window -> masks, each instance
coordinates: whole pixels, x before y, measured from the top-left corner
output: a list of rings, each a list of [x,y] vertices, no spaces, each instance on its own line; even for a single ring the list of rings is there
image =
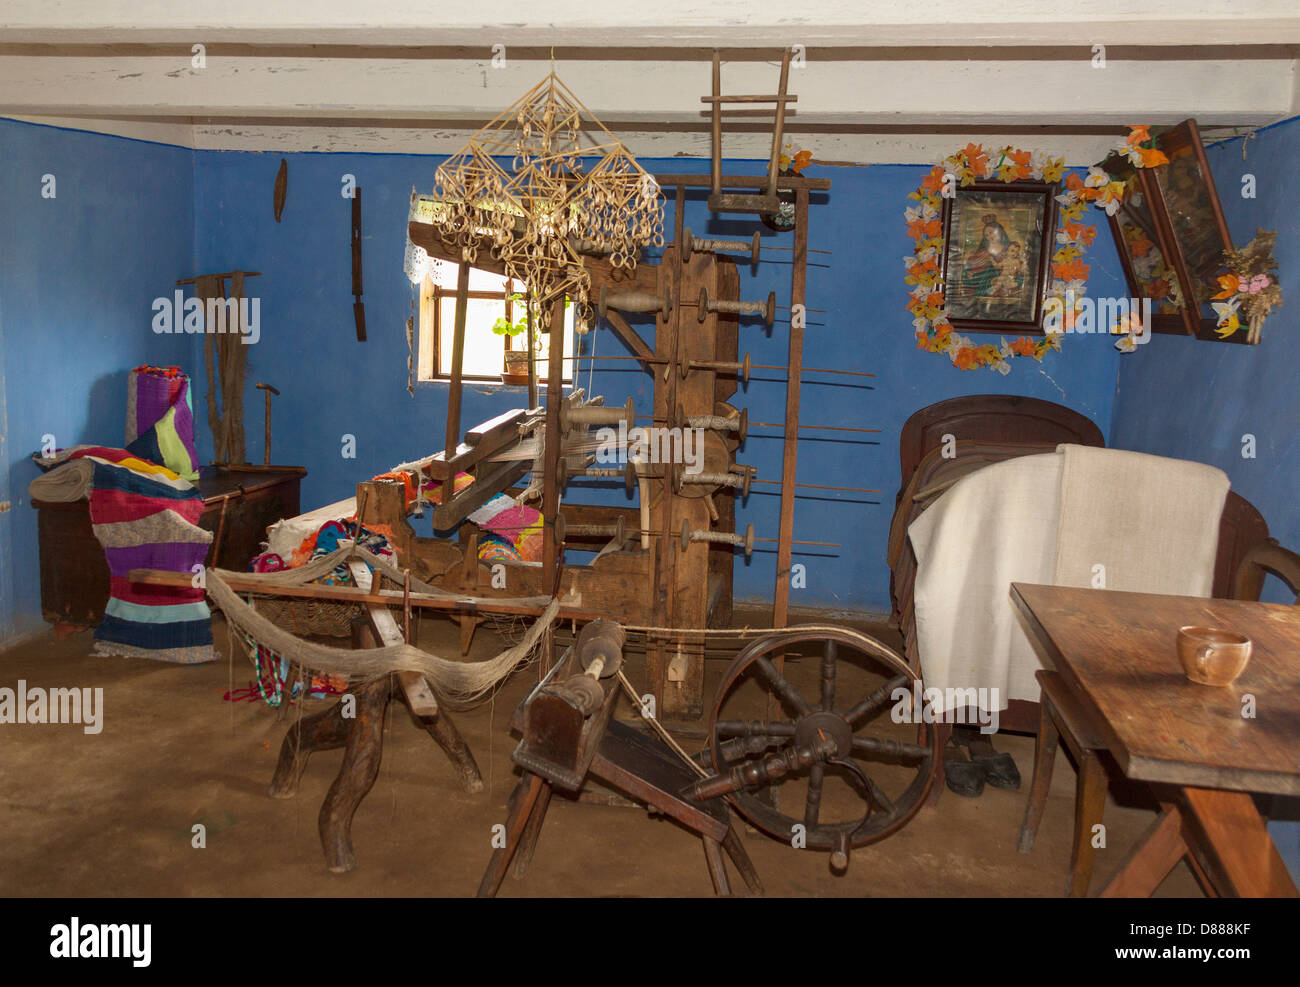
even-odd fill
[[[524,317],[523,284],[505,277],[471,267],[469,274],[464,355],[462,369],[462,379],[501,383],[506,349],[525,353],[528,345],[526,332],[512,337],[493,332],[492,327],[501,317],[515,325]],[[446,380],[450,378],[456,307],[456,289],[459,272],[459,264],[434,259],[421,287],[418,344],[418,381]],[[539,383],[544,385],[551,336],[538,332],[539,345],[536,359]],[[563,331],[565,357],[572,357],[574,352],[574,308],[568,305],[565,312]],[[563,365],[563,381],[569,384],[573,378],[573,362],[567,359]]]

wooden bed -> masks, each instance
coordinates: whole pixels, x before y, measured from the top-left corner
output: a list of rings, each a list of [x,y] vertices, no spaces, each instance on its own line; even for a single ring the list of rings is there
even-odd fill
[[[1006,395],[977,395],[953,398],[920,409],[905,422],[900,435],[901,484],[896,503],[890,562],[894,616],[904,637],[906,656],[915,669],[920,667],[912,608],[912,595],[915,561],[909,540],[897,537],[926,505],[915,501],[920,470],[928,484],[942,477],[944,470],[960,474],[956,461],[939,462],[944,441],[958,442],[958,460],[965,453],[982,457],[985,462],[1044,452],[1061,442],[1104,447],[1105,441],[1095,422],[1070,409],[1041,399]],[[1268,527],[1257,509],[1244,498],[1230,490],[1221,520],[1212,596],[1231,599],[1237,568],[1249,550],[1268,538]],[[1013,700],[999,718],[1001,728],[1013,732],[1036,733],[1039,720],[1039,703]],[[929,800],[934,803],[945,785],[936,781]],[[951,733],[952,725],[940,725],[941,734]]]

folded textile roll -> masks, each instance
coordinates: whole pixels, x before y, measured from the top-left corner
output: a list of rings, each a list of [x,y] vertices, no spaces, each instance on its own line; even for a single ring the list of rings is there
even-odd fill
[[[110,575],[110,595],[103,618],[94,633],[96,654],[141,657],[189,665],[214,660],[209,611],[202,586],[166,587],[134,583],[127,577],[132,569],[154,569],[190,575],[204,564],[213,535],[196,524],[204,509],[203,498],[192,484],[165,467],[144,461],[122,449],[85,446],[61,451],[46,463],[57,468],[33,481],[28,490],[34,498],[88,494],[91,528],[103,548]]]

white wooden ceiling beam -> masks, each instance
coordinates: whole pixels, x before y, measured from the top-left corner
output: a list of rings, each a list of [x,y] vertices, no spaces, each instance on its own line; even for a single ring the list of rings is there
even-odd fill
[[[1076,61],[812,61],[791,76],[791,90],[800,97],[788,124],[793,132],[812,125],[954,124],[1091,126],[1173,122],[1193,114],[1205,125],[1253,125],[1282,118],[1293,112],[1295,68],[1292,59],[1111,61],[1101,70],[1082,58]],[[69,57],[0,54],[0,113],[36,115],[263,118],[268,117],[458,121],[471,130],[505,108],[545,74],[546,64],[519,60],[494,69],[489,61],[356,58],[209,57],[203,69],[175,56]],[[561,78],[605,122],[638,121],[690,125],[703,121],[701,97],[710,87],[709,64],[619,60],[565,62],[556,66]],[[726,92],[767,92],[775,89],[775,65],[750,62],[725,65],[723,79]]]
[[[1007,0],[979,5],[971,0],[928,0],[924,4],[879,0],[751,0],[728,3],[704,0],[658,0],[653,4],[597,4],[581,0],[477,0],[472,4],[431,3],[426,0],[387,0],[382,4],[360,4],[352,0],[319,0],[270,3],[260,0],[8,0],[0,14],[0,35],[8,42],[191,42],[314,43],[384,45],[437,44],[581,44],[636,47],[651,45],[970,45],[1051,45],[1072,38],[1082,45],[1126,43],[1151,45],[1300,43],[1300,20],[1293,0],[1152,0],[1091,0],[1082,11],[1076,0]]]

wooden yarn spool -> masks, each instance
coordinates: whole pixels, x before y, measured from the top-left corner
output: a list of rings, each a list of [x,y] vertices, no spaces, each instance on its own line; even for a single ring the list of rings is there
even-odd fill
[[[686,551],[691,543],[700,542],[714,544],[725,544],[743,548],[746,558],[751,558],[755,539],[752,523],[747,525],[745,535],[725,532],[718,532],[700,529],[691,529],[688,521],[683,521],[679,544],[682,551]]]
[[[748,408],[742,409],[738,415],[720,414],[696,416],[685,416],[679,404],[674,424],[676,427],[705,429],[722,433],[726,436],[735,436],[738,440],[735,445],[743,444],[747,436],[748,420]]]
[[[712,473],[708,472],[701,472],[697,474],[687,474],[679,464],[674,470],[674,489],[679,495],[686,496],[684,491],[691,486],[708,487],[711,492],[723,487],[742,491],[742,500],[748,497],[754,472],[746,468],[741,472]]]
[[[630,461],[623,468],[617,468],[594,466],[588,466],[570,471],[567,467],[565,460],[561,459],[557,479],[561,486],[566,485],[567,480],[575,476],[602,479],[623,479],[626,488],[629,492],[634,489],[636,482],[636,473],[634,465]]]
[[[758,264],[760,252],[760,234],[755,230],[751,241],[693,237],[690,227],[683,229],[681,246],[683,261],[689,261],[694,250],[716,253],[726,251],[749,252],[751,265]]]
[[[555,524],[555,535],[557,541],[563,541],[570,535],[578,537],[608,538],[621,544],[626,541],[627,536],[623,518],[619,517],[614,525],[584,524],[568,525],[563,514],[557,514]]]
[[[697,369],[737,373],[746,386],[749,382],[751,366],[750,356],[747,352],[741,362],[717,361],[695,361],[689,359],[679,362],[679,374],[682,379],[686,379],[691,371]]]
[[[710,312],[719,312],[731,314],[750,314],[761,315],[769,327],[774,326],[775,314],[775,293],[770,291],[766,302],[717,300],[709,301],[707,288],[701,287],[697,305],[697,317],[699,322],[704,322]]]
[[[571,408],[567,402],[560,405],[561,429],[567,433],[576,427],[585,427],[599,425],[616,425],[623,421],[629,429],[633,427],[635,422],[634,401],[630,396],[623,408],[608,408],[590,404]]]
[[[665,322],[669,319],[672,309],[672,301],[671,292],[666,288],[662,296],[642,291],[610,292],[607,285],[601,285],[598,298],[598,314],[601,319],[605,318],[608,309],[645,313],[658,313]]]

